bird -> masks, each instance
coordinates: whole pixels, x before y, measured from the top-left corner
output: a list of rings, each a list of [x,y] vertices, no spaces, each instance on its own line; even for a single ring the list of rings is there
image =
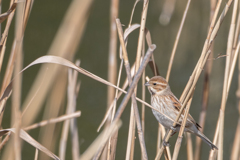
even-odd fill
[[[185,112],[182,113],[178,122],[178,123],[175,128],[173,128],[173,124],[178,114],[181,109],[182,105],[181,103],[172,92],[168,83],[163,77],[159,76],[153,76],[149,81],[145,83],[151,95],[151,106],[157,110],[152,109],[153,114],[159,123],[169,130],[172,128],[173,132],[171,136],[175,134],[177,132],[179,132],[184,116],[183,113]],[[196,122],[190,114],[188,114],[187,120],[185,126],[184,132],[188,132],[194,134],[199,137],[210,146],[212,150],[215,149],[219,150],[218,149],[200,130],[201,126]],[[169,144],[164,141],[163,145],[167,145]]]

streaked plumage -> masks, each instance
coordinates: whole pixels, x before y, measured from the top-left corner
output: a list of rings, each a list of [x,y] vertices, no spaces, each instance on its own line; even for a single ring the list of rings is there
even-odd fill
[[[157,112],[156,110],[152,110],[153,113],[156,118],[160,124],[162,124],[166,129],[170,129],[172,127],[173,123],[177,116],[182,106],[182,105],[179,101],[174,95],[171,91],[170,87],[167,82],[163,77],[159,76],[156,76],[152,78],[151,77],[150,81],[145,84],[148,88],[149,91],[151,95],[151,105],[155,108],[161,112],[161,113]],[[188,114],[187,120],[184,131],[192,133],[198,136],[208,144],[212,149],[217,148],[199,129],[201,128],[199,124],[194,120],[190,114]],[[184,116],[183,113],[180,118],[179,122],[181,125]],[[180,129],[180,125],[177,125],[176,130],[177,133]],[[168,117],[164,116],[167,115]]]

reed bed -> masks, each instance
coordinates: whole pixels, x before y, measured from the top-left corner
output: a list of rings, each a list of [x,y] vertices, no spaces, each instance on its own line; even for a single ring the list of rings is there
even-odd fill
[[[100,57],[107,60],[107,78],[101,78],[101,74],[81,66],[85,64],[86,57],[80,60],[76,59],[79,46],[87,40],[87,38],[91,39],[91,47],[94,48],[96,43],[93,39],[83,36],[92,25],[88,21],[97,1],[73,0],[70,4],[48,51],[28,64],[24,66],[24,46],[25,34],[28,30],[27,25],[35,4],[34,0],[25,0],[19,1],[11,0],[7,11],[0,14],[0,23],[5,24],[1,33],[0,48],[0,69],[2,77],[1,86],[0,111],[0,159],[9,160],[33,159],[38,160],[46,159],[103,160],[125,159],[127,160],[140,159],[144,160],[153,159],[157,160],[161,159],[172,160],[180,159],[197,160],[203,159],[218,160],[227,159],[236,160],[240,159],[240,61],[239,55],[240,43],[239,37],[240,25],[240,4],[238,0],[229,0],[224,3],[220,0],[211,0],[208,5],[209,18],[204,22],[198,22],[198,25],[206,24],[207,28],[202,36],[205,41],[201,43],[193,37],[184,35],[193,33],[184,26],[195,26],[189,22],[188,16],[195,17],[190,0],[183,1],[180,6],[176,0],[166,0],[160,3],[162,12],[159,12],[159,19],[151,16],[157,7],[150,4],[155,2],[145,0],[141,1],[137,0],[131,5],[128,14],[125,10],[121,15],[121,4],[127,3],[119,0],[111,0],[109,11],[110,22],[108,31],[109,35],[108,54],[98,56],[96,52],[94,58]],[[173,90],[184,79],[184,87],[179,100],[183,104],[178,116],[174,121],[173,126],[179,125],[180,114],[185,115],[177,139],[171,138],[172,130],[166,132],[164,127],[155,120],[153,130],[149,129],[151,125],[148,119],[151,108],[155,110],[149,103],[148,94],[144,85],[149,79],[148,77],[160,75],[166,78]],[[214,137],[206,135],[219,148],[213,150],[204,148],[201,139],[184,132],[187,115],[196,109],[193,117],[198,117],[202,132],[214,133]],[[23,95],[24,72],[40,64],[42,64],[27,94]],[[168,33],[169,36],[157,35],[156,29],[148,24],[151,19],[159,20],[159,26],[174,26],[174,33]],[[94,138],[83,147],[81,133],[92,134],[86,127],[91,124],[94,119],[99,127],[94,128]],[[199,49],[194,50],[193,60],[189,59],[180,48],[192,47],[185,44],[185,41],[195,41]],[[78,98],[91,99],[93,105],[98,98],[106,100],[106,105],[91,106],[91,102],[79,110]],[[156,42],[156,37],[166,38],[174,39],[168,47],[168,52],[161,55],[159,53],[165,52],[163,45]],[[224,67],[217,68],[222,74],[217,77],[212,76],[216,70],[217,61],[225,60]],[[236,108],[228,106],[228,99],[232,99],[233,92],[236,92]],[[106,84],[107,90],[102,90],[99,98],[98,89],[93,83]],[[176,73],[176,64],[188,63],[188,70],[178,69],[179,74]],[[29,143],[34,150],[32,157],[25,155],[28,149],[25,143]],[[95,88],[95,92],[80,94],[82,88]],[[12,43],[8,41],[8,35],[12,34],[10,28],[14,24],[14,37]],[[222,94],[220,101],[211,103],[214,95]],[[211,86],[219,81],[220,78],[222,85],[213,91]],[[238,118],[229,118],[228,112],[238,112]],[[93,80],[91,85],[81,80],[87,77]],[[165,142],[170,140],[170,146],[165,146],[161,144],[166,134]],[[95,107],[94,113],[86,112],[85,108]],[[178,22],[174,16],[179,7],[185,9],[179,9]],[[32,135],[32,130],[37,130],[39,137]],[[219,46],[225,46],[225,50],[221,50],[219,55]],[[88,121],[82,121],[83,117],[90,117]],[[10,118],[5,118],[10,109]],[[199,99],[200,104],[196,104],[195,99]],[[223,36],[223,31],[227,32],[227,36]],[[228,136],[235,134],[234,139]],[[238,89],[234,83],[238,81]],[[100,23],[95,29],[100,29]],[[131,36],[137,33],[135,39]],[[199,87],[202,91],[199,97]],[[87,65],[94,66],[94,62]],[[100,112],[106,110],[105,115]],[[187,138],[185,144],[183,137]],[[7,58],[7,64],[3,62]],[[201,106],[199,110],[195,106]],[[11,51],[6,50],[11,47]],[[121,145],[124,140],[125,145]]]

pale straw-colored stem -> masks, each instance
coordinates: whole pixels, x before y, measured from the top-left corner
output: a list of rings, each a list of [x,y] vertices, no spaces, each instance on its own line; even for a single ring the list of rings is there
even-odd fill
[[[204,80],[202,102],[202,107],[199,118],[199,125],[201,126],[201,130],[202,132],[204,131],[206,116],[208,104],[209,96],[210,80],[210,76],[212,68],[213,58],[213,43],[210,49],[211,51],[210,57],[209,55],[209,60],[207,61],[204,73]],[[209,29],[213,29],[216,19],[216,14],[219,10],[219,7],[217,8],[218,10],[216,13],[216,0],[211,0],[210,5],[211,8],[210,13],[210,24]],[[200,138],[196,136],[196,144],[195,149],[194,160],[199,160],[201,155],[200,154],[201,150],[201,146],[202,142],[201,138]]]
[[[111,0],[110,13],[110,31],[109,48],[108,67],[108,80],[109,82],[114,84],[116,83],[117,71],[117,30],[115,22],[115,18],[118,17],[119,4],[119,0]],[[111,157],[110,156],[110,155],[115,156],[115,150],[112,149],[112,152],[108,152],[111,150],[110,146],[111,148],[110,142],[111,144],[111,138],[109,141],[109,145],[105,147],[105,149],[102,154],[101,159],[101,160],[105,160]],[[107,98],[107,110],[111,103],[114,99],[114,95],[115,89],[109,86],[108,85]],[[111,122],[111,115],[110,113],[108,120],[105,124],[107,127]],[[116,157],[112,157],[113,160]]]
[[[39,151],[36,147],[34,160],[38,160],[38,155]]]
[[[117,120],[119,120],[129,100],[134,91],[134,89],[138,82],[143,72],[143,71],[148,63],[149,60],[152,54],[156,47],[154,44],[149,47],[147,52],[142,62],[140,67],[133,80],[130,87],[129,88],[126,95],[124,97],[115,115],[114,122]],[[96,160],[98,159],[102,151],[102,147],[101,149],[100,147],[97,153],[94,157],[93,159]],[[143,100],[142,102],[144,103]],[[145,104],[147,104],[146,102]]]
[[[149,0],[144,0],[143,7],[142,15],[141,20],[141,24],[139,32],[138,44],[137,51],[136,62],[136,66],[135,70],[137,71],[139,69],[140,65],[140,61],[143,43],[142,44],[145,33],[145,27],[147,14],[148,8]]]
[[[41,121],[43,122],[36,123],[30,126],[24,128],[25,131],[31,130],[36,128],[45,126],[49,124],[62,122],[63,121],[68,120],[70,119],[79,117],[81,114],[81,112],[79,111],[75,111],[77,112],[65,115],[55,118],[54,118],[47,120]]]
[[[236,67],[237,58],[239,54],[240,45],[240,41],[238,41],[237,47],[234,53],[233,52],[232,62],[230,67],[229,76],[228,82],[229,82],[227,87],[227,91],[228,93],[231,85],[231,83],[232,79],[235,67]]]
[[[169,80],[171,71],[174,57],[175,57],[175,55],[178,44],[182,30],[183,26],[185,22],[186,17],[188,12],[191,0],[188,0],[183,16],[181,22],[176,38],[174,44],[170,59],[167,72],[166,79],[167,83]],[[158,131],[158,132],[162,130],[159,128]],[[161,141],[160,140],[160,138],[158,138],[158,141]],[[157,145],[157,149],[158,151],[158,147]],[[159,132],[158,135],[160,134]],[[157,126],[159,127],[161,126]],[[158,142],[156,142],[158,143],[160,143]]]
[[[133,7],[130,18],[129,23],[128,27],[129,26],[131,26],[132,22],[133,15],[136,7],[137,3],[141,1],[140,0],[136,0]]]
[[[76,103],[77,95],[79,90],[77,86],[77,80],[78,72],[74,70],[74,71],[70,69],[68,71],[68,77],[67,98],[68,98],[66,112],[67,115],[73,113],[76,109]],[[70,125],[70,120],[65,120],[63,124],[61,136],[59,147],[59,157],[61,160],[65,160],[66,151],[68,136]],[[77,61],[76,64],[78,66],[80,65],[80,61]],[[79,150],[79,146],[76,146],[77,148]],[[78,158],[79,156],[79,152],[77,156]],[[73,138],[73,137],[74,136],[70,137]],[[73,139],[72,142],[74,142]],[[78,142],[78,139],[77,140]]]
[[[238,101],[238,107],[239,115],[237,127],[234,140],[233,143],[234,141],[231,154],[231,160],[235,160],[239,159],[240,155],[239,153],[240,147],[240,135],[239,137],[240,133],[240,56],[238,56],[239,61],[238,62],[238,89],[236,93],[236,97]]]
[[[19,136],[21,127],[22,120],[21,113],[20,109],[21,103],[22,77],[23,76],[19,75],[14,82],[13,85],[14,91],[13,89],[13,94],[12,101],[13,99],[12,106],[12,125],[14,125],[16,129],[16,134],[14,134],[14,148],[15,160],[21,160],[21,140]],[[14,76],[16,77],[21,70],[22,70],[23,56],[22,48],[23,38],[23,29],[24,21],[23,23],[24,11],[25,1],[22,3],[18,4],[17,9],[16,19],[16,23],[15,32],[16,32],[15,36],[16,46],[15,45],[16,62],[14,68]]]
[[[233,143],[232,151],[230,156],[231,160],[235,160],[239,159],[239,155],[240,143],[240,135],[239,137],[240,133],[240,119],[239,117],[237,127],[234,140]]]
[[[230,28],[228,38],[227,48],[226,67],[225,65],[224,81],[223,88],[221,106],[219,116],[219,126],[220,124],[219,133],[219,137],[218,156],[218,160],[222,160],[223,158],[223,152],[224,128],[224,123],[225,111],[228,94],[228,87],[230,82],[229,81],[230,64],[231,59],[232,55],[232,51],[233,41],[235,29],[235,24],[237,11],[237,7],[238,1],[236,0],[234,2],[234,4],[232,18]]]
[[[147,17],[147,13],[148,9],[149,0],[144,0],[143,5],[143,9],[141,19],[141,24],[139,32],[138,43],[136,58],[135,63],[136,65],[135,70],[135,74],[138,71],[140,64],[141,55],[143,47],[143,41],[145,33],[145,26]],[[133,115],[133,109],[131,109],[131,113],[130,122],[132,122],[133,123],[129,129],[130,129],[132,133],[131,137],[129,137],[129,141],[131,141],[131,154],[130,159],[133,160],[134,153],[135,139],[135,123],[134,121],[136,120]],[[137,92],[137,85],[135,89],[135,95]],[[133,107],[135,107],[134,104]],[[143,159],[145,158],[143,157],[142,157]]]
[[[135,119],[137,125],[139,138],[142,154],[142,158],[144,159],[148,159],[147,156],[146,148],[145,143],[144,137],[142,131],[140,119],[139,112],[137,106],[136,97],[134,92],[132,95],[132,105],[134,106],[130,107],[134,110],[131,112],[135,114],[134,115],[130,115]],[[123,33],[121,24],[119,19],[116,19],[117,26],[120,40],[120,43],[123,50],[123,54],[124,64],[126,69],[129,85],[130,86],[132,82],[131,74],[130,70],[130,66],[129,64],[127,52],[124,41]],[[135,139],[134,136],[130,139]],[[134,133],[135,135],[135,130]],[[134,121],[133,123],[135,123]]]
[[[193,147],[192,142],[191,133],[186,133],[187,141],[187,154],[188,160],[194,160],[193,155]]]
[[[186,124],[189,113],[190,105],[191,107],[192,97],[188,102],[188,103],[185,110],[184,117],[179,133],[177,141],[175,145],[173,156],[173,160],[177,160],[179,152],[181,145],[182,140],[185,127],[185,123]]]
[[[111,146],[115,146],[116,146],[117,142],[118,131],[116,131],[114,135],[110,138],[112,139],[109,139],[108,146],[108,155],[107,159],[110,159],[110,155],[111,157],[115,157],[115,155],[116,151],[113,150],[117,148],[116,147],[114,148],[112,147],[112,155],[111,152]],[[112,111],[111,124],[115,115],[116,109],[116,104],[118,99],[122,92],[121,91],[119,95],[118,90],[116,90],[115,93],[115,97],[112,103],[113,104],[113,108],[112,105],[109,107],[108,106],[108,111],[106,112],[111,111]],[[118,78],[117,83],[118,88],[120,84],[120,81],[122,73],[123,64],[123,60],[122,58],[121,63],[119,69],[119,70]],[[106,114],[107,116],[107,113]]]
[[[171,70],[172,66],[176,51],[180,37],[180,36],[182,32],[183,26],[185,22],[186,17],[188,12],[191,0],[188,0],[183,16],[181,22],[176,38],[174,44],[171,55],[169,63],[166,77],[166,81],[169,81]]]

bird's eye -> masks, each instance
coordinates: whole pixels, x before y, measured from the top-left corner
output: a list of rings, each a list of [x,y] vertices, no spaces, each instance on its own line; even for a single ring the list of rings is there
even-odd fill
[[[153,83],[153,85],[156,85],[156,83]]]

